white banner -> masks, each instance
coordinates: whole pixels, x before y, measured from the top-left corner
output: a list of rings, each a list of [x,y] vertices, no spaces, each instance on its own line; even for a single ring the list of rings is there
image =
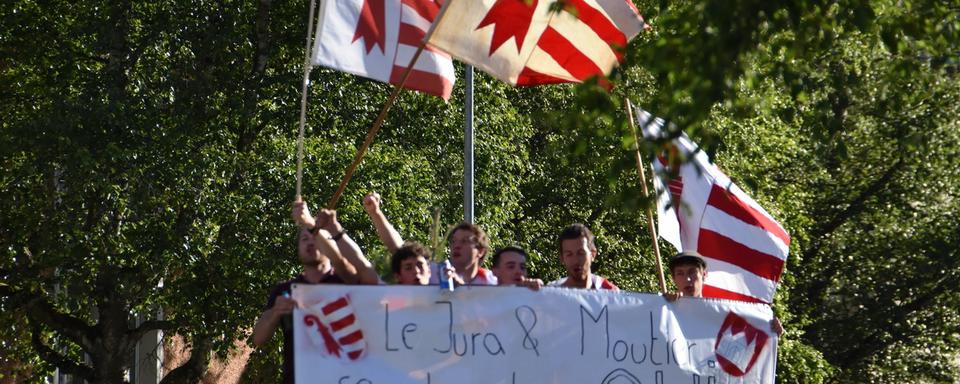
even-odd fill
[[[773,315],[768,305],[724,300],[682,298],[671,304],[657,294],[545,288],[538,292],[518,287],[460,287],[454,292],[443,292],[435,286],[389,286],[295,285],[292,296],[305,308],[294,312],[295,344],[295,375],[297,383],[364,384],[439,384],[594,383],[598,384],[677,383],[774,383],[777,338],[768,325]]]

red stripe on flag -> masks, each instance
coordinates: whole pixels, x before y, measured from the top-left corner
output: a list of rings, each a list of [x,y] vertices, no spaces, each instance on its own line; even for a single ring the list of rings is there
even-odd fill
[[[536,45],[549,55],[562,67],[574,77],[583,81],[595,75],[604,75],[603,71],[587,56],[571,43],[562,35],[553,28],[548,26],[543,33]]]
[[[670,202],[677,220],[679,232],[682,235],[685,231],[685,220],[682,219],[680,211],[681,207],[682,195],[684,184],[681,176],[676,176],[678,177],[669,180],[668,184],[671,200]]]
[[[768,302],[755,297],[731,291],[714,286],[705,284],[702,292],[704,297],[728,299],[756,303],[766,303]]]
[[[584,0],[568,0],[576,9],[578,19],[589,27],[605,42],[610,45],[618,60],[622,60],[624,51],[627,44],[626,36],[605,15],[586,3]]]
[[[330,323],[330,328],[335,332],[345,328],[346,327],[354,324],[355,320],[355,316],[351,312],[351,314],[345,317]]]
[[[570,81],[537,72],[525,66],[518,76],[516,84],[519,86],[527,86],[547,84],[569,83]]]
[[[675,198],[679,199],[683,189],[683,183],[682,178],[678,176],[677,178],[672,179],[668,182],[668,186],[671,192]]]
[[[416,26],[409,24],[401,23],[399,28],[398,43],[415,47],[419,46],[425,36],[425,31]]]
[[[408,7],[425,19],[432,22],[439,11],[440,5],[433,1],[425,0],[401,0],[401,4]]]
[[[352,351],[347,354],[350,360],[356,360],[362,355],[363,351],[364,350],[360,350],[356,351]]]
[[[452,93],[453,83],[448,79],[440,75],[435,73],[412,69],[410,74],[403,88],[412,89],[439,96],[447,100]],[[391,75],[390,84],[399,84],[406,67],[394,65]]]
[[[761,228],[781,239],[787,247],[790,243],[790,236],[774,221],[748,204],[742,201],[730,191],[716,184],[714,184],[710,193],[707,204],[716,208],[744,222]]]
[[[415,49],[418,48],[423,41],[426,34],[425,32],[417,26],[411,24],[401,23],[399,27],[398,38],[398,44],[408,45]],[[435,48],[428,44],[424,48],[425,51],[436,53],[444,57],[448,57],[447,54]],[[422,60],[425,59],[422,54],[418,60]],[[401,63],[404,65],[409,64],[409,62]]]
[[[337,300],[326,305],[322,309],[323,315],[329,315],[334,312],[347,306],[348,302],[343,296]]]
[[[718,233],[707,229],[701,228],[699,233],[698,250],[703,256],[733,264],[760,277],[773,281],[778,282],[783,271],[784,261],[777,257],[757,251]],[[708,270],[710,266],[708,261]]]
[[[339,339],[340,345],[346,345],[355,343],[363,339],[363,334],[361,330],[358,330],[350,334]]]

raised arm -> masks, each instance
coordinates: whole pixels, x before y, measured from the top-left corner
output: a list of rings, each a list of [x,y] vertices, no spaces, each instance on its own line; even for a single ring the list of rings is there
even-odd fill
[[[315,239],[314,238],[315,245],[320,252],[328,257],[336,275],[342,279],[345,283],[352,284],[357,284],[360,280],[356,267],[345,258],[336,244],[330,239],[331,235],[329,231],[324,229],[324,225],[329,225],[329,212],[323,217],[325,221],[320,221],[320,217],[315,218],[311,216],[307,204],[302,201],[294,201],[291,216],[301,229],[307,229],[314,233]]]
[[[316,234],[315,243],[319,251],[328,257],[334,270],[335,274],[348,284],[356,284],[360,283],[361,279],[356,267],[344,257],[336,243],[330,238],[331,234],[327,231],[323,229],[318,229]]]
[[[357,243],[351,239],[343,227],[338,221],[336,211],[332,210],[324,209],[319,212],[317,219],[317,225],[330,233],[333,241],[343,257],[349,263],[354,267],[357,273],[357,283],[361,284],[374,285],[379,283],[379,277],[371,262],[366,258]]]
[[[364,208],[370,217],[374,225],[379,238],[386,247],[391,255],[394,253],[403,245],[404,241],[399,233],[386,218],[380,208],[381,198],[376,192],[371,192],[364,197],[363,204]]]

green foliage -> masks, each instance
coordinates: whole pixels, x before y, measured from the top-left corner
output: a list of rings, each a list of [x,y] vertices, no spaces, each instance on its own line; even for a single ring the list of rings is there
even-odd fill
[[[960,79],[960,10],[945,1],[637,1],[653,29],[632,42],[611,94],[593,84],[513,89],[481,73],[476,79],[476,220],[489,231],[494,247],[516,244],[531,251],[530,273],[548,281],[561,276],[555,236],[563,226],[582,221],[597,234],[600,256],[593,269],[629,290],[659,290],[644,211],[652,202],[640,192],[632,131],[624,116],[625,96],[693,136],[734,180],[784,225],[794,240],[774,309],[788,330],[779,347],[778,378],[784,382],[952,382],[960,375],[956,360],[960,349],[960,234]],[[271,284],[289,278],[297,269],[289,207],[293,196],[306,4],[283,2],[15,2],[0,11],[0,274],[0,363],[20,362],[17,379],[38,382],[55,366],[97,382],[119,380],[132,347],[130,314],[165,313],[165,322],[155,326],[186,336],[195,350],[226,353],[236,340],[247,338]],[[405,91],[337,206],[340,220],[383,273],[388,259],[359,203],[366,192],[377,191],[384,197],[383,209],[405,238],[427,242],[434,208],[447,226],[462,218],[463,88],[459,85],[449,103]],[[305,148],[304,195],[315,209],[329,199],[387,95],[388,86],[326,69],[312,71]],[[253,354],[244,379],[253,383],[277,380],[278,338]],[[193,382],[207,362],[198,358],[174,376]],[[661,143],[640,142],[645,157],[658,152]]]

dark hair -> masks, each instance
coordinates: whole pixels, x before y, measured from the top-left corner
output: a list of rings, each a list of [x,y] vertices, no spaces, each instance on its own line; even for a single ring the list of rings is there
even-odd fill
[[[493,256],[492,261],[492,267],[497,267],[500,259],[501,254],[508,252],[515,252],[522,255],[525,259],[529,257],[525,250],[516,246],[507,246],[496,251]]]
[[[476,239],[476,246],[480,249],[489,249],[489,240],[486,233],[478,225],[467,222],[462,222],[453,228],[449,233],[447,238],[448,244],[452,239],[454,233],[460,230],[465,230],[471,232]]]
[[[560,234],[558,238],[558,248],[562,255],[562,243],[566,240],[577,239],[584,237],[587,239],[590,250],[595,251],[597,250],[595,243],[595,237],[588,227],[580,223],[575,223],[564,229]]]
[[[673,256],[669,262],[669,268],[671,275],[676,267],[687,265],[694,265],[706,271],[706,263],[698,252],[694,251],[685,251]]]
[[[407,242],[392,255],[391,260],[391,269],[394,274],[398,274],[400,271],[402,262],[407,259],[421,256],[429,261],[431,256],[431,252],[421,244],[412,240],[411,242]]]

